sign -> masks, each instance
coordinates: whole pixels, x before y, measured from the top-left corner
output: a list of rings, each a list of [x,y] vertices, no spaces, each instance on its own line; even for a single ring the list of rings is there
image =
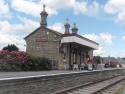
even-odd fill
[[[36,37],[36,42],[47,42],[48,40],[48,38],[44,36],[40,37]]]

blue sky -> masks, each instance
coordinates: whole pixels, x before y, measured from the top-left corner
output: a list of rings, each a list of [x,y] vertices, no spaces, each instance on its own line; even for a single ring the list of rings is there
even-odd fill
[[[81,35],[97,42],[100,44],[99,49],[94,51],[94,55],[108,56],[121,57],[125,57],[125,0],[0,0],[0,41],[1,39],[0,45],[0,49],[1,49],[8,44],[16,44],[20,49],[21,50],[25,51],[25,44],[26,44],[23,38],[34,30],[39,27],[41,18],[40,19],[40,15],[39,15],[42,10],[42,5],[46,3],[46,10],[49,14],[48,19],[48,27],[63,33],[64,31],[64,25],[66,21],[67,16],[68,17],[70,22],[71,28],[72,28],[74,22],[76,22],[79,30],[78,33]]]

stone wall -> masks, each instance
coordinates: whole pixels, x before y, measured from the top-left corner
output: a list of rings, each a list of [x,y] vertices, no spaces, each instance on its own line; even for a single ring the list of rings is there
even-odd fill
[[[97,80],[106,78],[111,77],[115,75],[123,74],[125,73],[125,69],[114,69],[112,70],[95,71],[89,72],[76,72],[60,74],[56,75],[42,76],[33,77],[21,78],[12,79],[0,80],[0,94],[55,94],[64,90],[65,90],[80,86],[81,85],[92,82]]]
[[[45,28],[40,28],[28,37],[25,39],[27,44],[27,47],[26,52],[31,55],[35,56],[44,57],[50,58],[53,59],[51,58],[56,59],[58,59],[59,55],[59,50],[60,36],[53,32]]]
[[[54,31],[50,30],[46,28],[41,27],[39,28],[28,36],[29,37],[25,38],[26,44],[27,44],[26,51],[28,54],[36,57],[45,57],[51,60],[52,62],[53,69],[57,69],[59,65],[61,56],[61,53],[59,51],[61,36],[59,35]]]

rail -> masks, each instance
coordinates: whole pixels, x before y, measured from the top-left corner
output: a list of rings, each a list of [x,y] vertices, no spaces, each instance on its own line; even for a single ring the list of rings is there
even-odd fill
[[[59,94],[102,94],[99,92],[101,92],[110,87],[125,79],[125,76],[123,75],[119,75],[117,76],[111,77],[107,79],[99,80],[98,81],[87,84],[80,87],[79,87],[65,91],[58,93]]]

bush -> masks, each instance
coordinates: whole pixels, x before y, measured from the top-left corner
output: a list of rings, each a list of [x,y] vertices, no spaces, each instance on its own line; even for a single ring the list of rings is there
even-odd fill
[[[4,50],[0,50],[0,71],[21,71],[21,69],[22,71],[21,66],[24,62],[26,57],[26,53],[24,52],[12,51]]]
[[[10,51],[4,50],[0,50],[0,62],[11,63],[11,62],[15,62],[24,63],[26,57],[26,53],[24,52]]]
[[[4,50],[0,50],[0,71],[35,71],[46,70],[50,70],[51,68],[51,64],[49,59],[42,57],[36,57],[28,56],[25,52],[11,51]]]
[[[35,57],[29,56],[25,59],[27,60],[22,64],[22,70],[27,71],[34,71],[47,70],[51,70],[51,64],[49,59],[42,57]]]
[[[6,63],[4,62],[5,63],[0,63],[0,71],[21,71],[21,63],[17,62]]]

